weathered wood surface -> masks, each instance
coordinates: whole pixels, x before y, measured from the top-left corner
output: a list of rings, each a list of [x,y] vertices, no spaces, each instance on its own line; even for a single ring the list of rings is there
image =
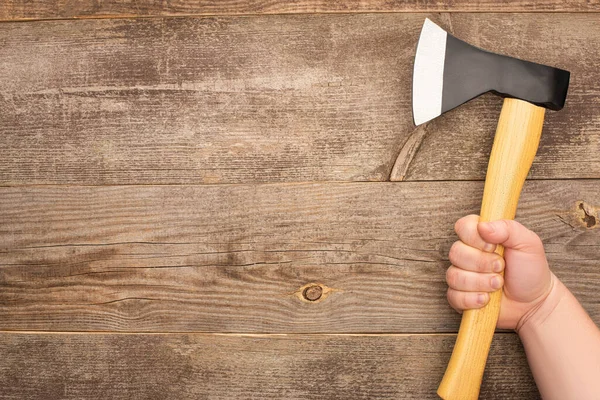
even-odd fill
[[[127,1],[5,0],[0,5],[0,20],[125,17],[129,16],[341,13],[345,15],[290,15],[237,17],[54,21],[0,24],[0,186],[0,206],[0,331],[0,395],[1,399],[84,398],[146,399],[151,398],[354,398],[435,398],[435,392],[456,336],[424,333],[457,332],[459,317],[446,305],[444,277],[454,220],[467,213],[478,211],[482,182],[290,183],[299,181],[482,180],[501,101],[487,95],[415,130],[410,113],[411,70],[416,41],[425,14],[388,14],[400,11],[599,11],[598,1],[568,1],[352,1]],[[488,49],[572,70],[572,85],[565,111],[549,114],[538,157],[525,190],[517,218],[542,235],[553,270],[578,297],[596,322],[600,322],[599,282],[600,130],[597,44],[600,38],[597,14],[465,14],[453,12],[428,16],[457,36]],[[498,334],[493,344],[482,395],[486,399],[539,398],[516,335]],[[18,333],[14,330],[155,332],[160,334]],[[277,335],[239,335],[213,332],[281,333]],[[370,335],[366,333],[415,332],[420,335]],[[237,183],[233,185],[187,185],[206,183]],[[74,186],[23,186],[67,183]],[[150,186],[146,184],[185,184],[181,186]]]
[[[0,383],[3,399],[79,399],[83,398],[138,399],[370,399],[436,399],[435,391],[448,359],[455,339],[455,335],[430,335],[348,336],[326,335],[256,336],[178,334],[160,335],[76,334],[22,334],[2,333],[0,337]],[[481,394],[481,399],[540,399],[528,368],[522,348],[516,334],[497,334],[492,346]]]
[[[428,0],[422,1],[392,0],[298,0],[294,1],[282,0],[252,0],[248,1],[230,0],[184,0],[174,1],[152,0],[139,1],[125,0],[105,0],[101,1],[89,0],[4,0],[0,6],[0,19],[4,20],[111,17],[186,15],[282,14],[315,13],[396,12],[457,12],[461,11],[482,12],[529,12],[533,11],[570,12],[600,11],[600,3],[596,0],[501,0]]]
[[[0,328],[7,330],[110,331],[181,331],[301,333],[322,332],[457,332],[459,317],[446,305],[444,280],[448,249],[456,238],[452,230],[455,220],[468,213],[478,212],[483,182],[354,183],[175,186],[78,187],[0,187],[0,208],[3,222],[0,228]],[[596,322],[600,321],[600,304],[596,290],[600,283],[600,241],[599,216],[600,182],[596,180],[534,181],[526,183],[517,218],[539,234],[545,243],[552,268],[581,301]],[[325,288],[323,296],[315,303],[302,299],[303,287],[313,282]]]
[[[482,180],[502,100],[488,94],[416,130],[413,125],[410,104],[412,61],[424,14],[357,14],[353,15],[287,15],[254,17],[190,18],[61,21],[0,24],[0,184],[140,184],[233,183],[301,181],[387,181],[395,164],[392,180]],[[496,51],[572,70],[572,83],[565,111],[548,113],[541,145],[531,173],[531,179],[600,178],[600,86],[597,74],[600,25],[596,14],[453,14],[429,16],[459,37]]]

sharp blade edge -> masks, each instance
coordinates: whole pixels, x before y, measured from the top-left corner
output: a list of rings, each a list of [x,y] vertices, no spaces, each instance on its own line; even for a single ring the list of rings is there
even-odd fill
[[[435,118],[442,113],[442,97],[444,68],[446,48],[447,32],[434,23],[430,20],[426,18],[421,32],[417,48],[414,65],[413,76],[413,88],[412,95],[413,117],[415,125],[419,125]]]

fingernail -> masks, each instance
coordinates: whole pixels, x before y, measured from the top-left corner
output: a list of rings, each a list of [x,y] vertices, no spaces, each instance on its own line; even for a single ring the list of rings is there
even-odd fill
[[[477,297],[477,302],[480,306],[481,305],[485,304],[486,300],[486,295],[482,293],[479,293]]]
[[[495,260],[493,263],[493,271],[496,272],[501,272],[503,268],[502,263],[500,260]]]
[[[498,276],[494,276],[491,280],[491,285],[493,289],[499,289],[501,286],[501,281],[499,277]]]
[[[483,250],[487,252],[491,252],[495,249],[495,245],[494,244],[486,243],[483,248]]]

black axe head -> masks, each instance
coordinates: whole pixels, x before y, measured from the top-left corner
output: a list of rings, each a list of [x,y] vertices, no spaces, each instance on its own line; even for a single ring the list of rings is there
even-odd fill
[[[416,126],[426,122],[486,92],[493,92],[503,97],[511,97],[527,101],[533,104],[555,110],[560,110],[564,105],[568,89],[570,73],[564,70],[522,60],[489,52],[470,45],[452,36],[427,18],[422,29],[415,57],[413,77],[413,116]]]

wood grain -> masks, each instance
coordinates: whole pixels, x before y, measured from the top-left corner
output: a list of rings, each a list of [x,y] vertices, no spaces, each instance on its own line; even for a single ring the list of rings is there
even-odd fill
[[[0,315],[2,330],[99,331],[174,331],[304,333],[325,332],[457,332],[460,317],[447,306],[444,281],[448,249],[456,239],[452,225],[461,216],[479,211],[483,182],[364,183],[167,186],[63,187],[0,187]],[[599,209],[600,185],[597,180],[527,181],[516,218],[541,235],[553,270],[577,296],[596,322],[600,321],[598,296],[600,249]],[[316,301],[306,301],[301,295],[308,284],[322,285],[322,296]]]
[[[3,399],[71,399],[92,398],[131,399],[248,399],[252,398],[295,399],[436,399],[435,389],[453,345],[455,335],[357,336],[314,335],[290,336],[240,336],[184,334],[156,335],[81,334],[5,334],[0,334],[0,382]],[[494,340],[482,390],[482,399],[540,399],[528,367],[520,342],[516,334],[498,334]]]
[[[393,165],[397,166],[391,180],[483,180],[502,100],[488,94],[429,123],[423,130],[414,131],[410,106],[412,60],[424,14],[357,14],[353,15],[289,15],[245,17],[54,21],[39,23],[0,24],[0,185],[39,184],[174,184],[316,181],[388,181]],[[600,178],[600,89],[597,73],[600,26],[593,14],[449,14],[429,16],[459,37],[495,51],[565,68],[572,71],[572,83],[565,110],[548,114],[540,149],[531,171],[531,179]],[[510,37],[498,39],[498,31],[510,32]]]
[[[20,0],[4,0],[0,6],[0,20],[75,18],[97,18],[138,16],[197,15],[276,14],[320,13],[411,12],[455,12],[460,11],[483,12],[538,12],[542,11],[559,12],[573,12],[600,11],[600,5],[597,0],[546,0],[542,1],[526,0],[505,0],[501,1],[487,0],[428,0],[415,2],[403,0],[334,0],[299,0],[294,1],[278,0],[253,0],[249,1],[229,0],[186,0],[170,1],[146,0],[142,2],[129,0],[104,0],[100,2],[92,0],[38,0],[34,1]]]
[[[499,120],[489,161],[480,212],[480,221],[514,220],[521,191],[537,151],[544,121],[545,109],[522,100],[505,97]],[[443,400],[479,400],[479,393],[489,351],[499,317],[503,290],[498,290],[490,294],[488,303],[483,308],[467,310],[463,312],[456,344],[442,381],[437,392]],[[504,246],[498,245],[494,251],[499,255],[504,257]]]

